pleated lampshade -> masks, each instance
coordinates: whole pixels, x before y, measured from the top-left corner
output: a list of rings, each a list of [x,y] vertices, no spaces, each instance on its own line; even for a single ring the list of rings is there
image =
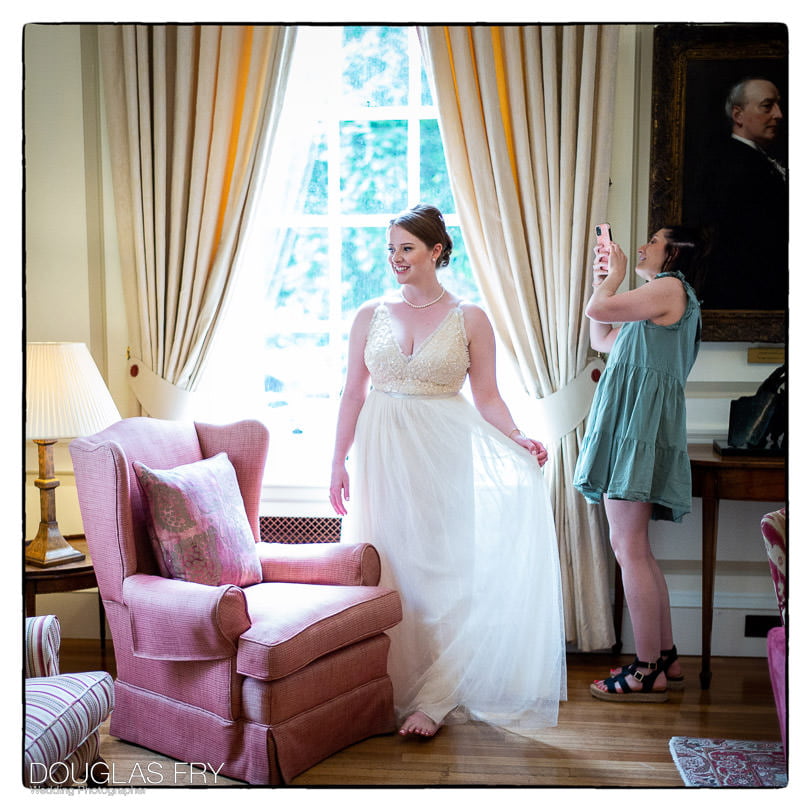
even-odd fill
[[[85,436],[104,429],[121,418],[101,375],[85,344],[78,342],[34,342],[27,344],[26,383],[26,439],[34,440],[61,439]]]

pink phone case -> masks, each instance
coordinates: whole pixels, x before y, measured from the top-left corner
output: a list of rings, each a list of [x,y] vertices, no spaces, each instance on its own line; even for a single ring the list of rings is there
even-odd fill
[[[607,265],[607,253],[608,255],[611,239],[611,231],[609,223],[603,223],[596,226],[597,244],[602,254],[603,253],[601,264],[601,270],[598,275],[603,278],[607,275],[608,270]]]
[[[612,239],[610,224],[604,222],[603,224],[597,225],[595,229],[597,236],[597,243],[599,246],[607,251],[609,249],[609,245]]]

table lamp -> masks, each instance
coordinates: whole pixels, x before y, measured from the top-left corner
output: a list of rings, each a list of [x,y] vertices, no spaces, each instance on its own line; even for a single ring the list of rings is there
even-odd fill
[[[25,562],[40,567],[53,566],[84,559],[84,554],[72,547],[61,534],[56,520],[55,489],[60,484],[54,475],[53,447],[57,440],[87,435],[102,430],[120,419],[119,413],[86,345],[78,342],[26,343],[26,440],[33,440],[38,447],[38,477],[33,484],[40,490],[41,518],[37,535],[30,543],[26,542]]]

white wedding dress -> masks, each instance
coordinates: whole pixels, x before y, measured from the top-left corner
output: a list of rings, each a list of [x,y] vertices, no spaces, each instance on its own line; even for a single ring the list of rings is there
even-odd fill
[[[389,666],[399,718],[420,709],[437,722],[484,721],[532,738],[557,722],[559,701],[566,698],[565,648],[558,549],[545,476],[533,456],[486,422],[460,392],[467,374],[469,359],[462,307],[453,308],[436,329],[410,356],[403,353],[394,336],[389,308],[383,302],[374,310],[364,354],[373,386],[361,411],[350,461],[351,500],[342,540],[372,542],[381,553],[383,583],[401,592],[404,620],[390,632],[392,643]]]

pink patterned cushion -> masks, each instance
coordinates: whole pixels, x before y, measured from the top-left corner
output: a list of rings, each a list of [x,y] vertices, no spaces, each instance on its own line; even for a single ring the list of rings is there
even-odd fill
[[[156,555],[166,577],[210,585],[228,585],[247,586],[260,582],[262,575],[254,537],[250,527],[234,469],[226,453],[219,453],[213,457],[166,470],[154,470],[139,462],[133,462],[133,466],[148,503],[153,541],[156,545]]]
[[[761,529],[765,544],[779,609],[783,623],[786,623],[787,597],[787,546],[786,523],[786,511],[784,507],[783,509],[764,515],[761,521]]]

